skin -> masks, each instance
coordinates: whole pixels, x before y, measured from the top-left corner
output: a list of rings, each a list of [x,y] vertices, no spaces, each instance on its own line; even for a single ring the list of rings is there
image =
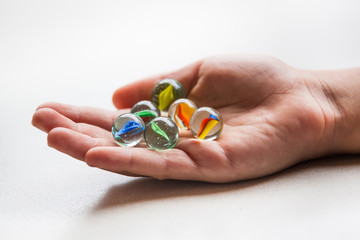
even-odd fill
[[[303,161],[335,153],[357,153],[360,149],[357,143],[360,138],[358,108],[355,100],[359,102],[359,81],[355,82],[359,77],[360,69],[354,69],[331,71],[307,71],[294,68],[272,57],[260,56],[218,56],[204,59],[177,71],[142,80],[117,89],[113,96],[113,104],[120,110],[112,111],[90,107],[81,107],[51,102],[40,105],[33,116],[32,124],[48,134],[48,145],[77,159],[84,161],[91,167],[96,167],[113,172],[133,176],[147,176],[158,179],[169,179],[192,180],[211,182],[229,182],[257,178],[271,174]],[[150,99],[152,89],[157,82],[165,78],[174,78],[182,83],[188,94],[188,98],[192,100],[199,106],[209,106],[217,109],[223,117],[224,123],[223,133],[214,141],[203,141],[195,139],[186,131],[181,132],[178,144],[174,149],[159,151],[150,150],[143,145],[131,148],[120,147],[115,144],[110,131],[114,120],[119,114],[127,112],[137,101]]]

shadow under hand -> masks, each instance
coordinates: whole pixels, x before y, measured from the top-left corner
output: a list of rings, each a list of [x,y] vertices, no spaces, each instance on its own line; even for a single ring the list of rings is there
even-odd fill
[[[304,162],[291,167],[275,174],[257,179],[223,184],[218,184],[201,182],[189,181],[166,180],[162,181],[149,178],[138,178],[124,184],[114,186],[109,190],[101,201],[93,210],[94,212],[104,210],[111,207],[119,206],[141,202],[162,199],[180,197],[203,195],[242,190],[257,185],[273,183],[274,180],[281,181],[287,180],[293,178],[300,174],[305,176],[307,176],[306,172],[313,171],[324,171],[329,168],[342,169],[348,167],[353,167],[360,164],[360,155],[340,155],[336,156],[326,157]]]
[[[350,167],[360,166],[360,155],[344,154],[340,154],[342,155],[336,155],[323,157],[316,159],[311,159],[307,161],[303,162],[302,162],[280,172],[287,175],[292,174],[299,173],[312,170],[313,171],[323,171],[326,169],[342,169],[348,167],[352,168]]]
[[[99,211],[112,207],[152,200],[163,199],[177,197],[191,196],[211,194],[228,191],[237,190],[242,188],[251,187],[251,186],[259,183],[265,180],[251,180],[247,181],[223,184],[217,184],[201,182],[189,181],[167,180],[162,181],[149,178],[138,178],[126,183],[115,186],[110,189],[98,205],[92,210]]]

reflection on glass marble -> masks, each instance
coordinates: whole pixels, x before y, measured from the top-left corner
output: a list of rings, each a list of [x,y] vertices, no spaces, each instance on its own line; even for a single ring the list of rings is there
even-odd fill
[[[151,121],[146,127],[144,136],[147,144],[150,148],[157,150],[161,150],[173,148],[177,142],[178,138],[179,131],[177,125],[170,118],[162,117],[158,117]]]
[[[183,129],[190,129],[190,120],[193,114],[197,108],[195,104],[191,100],[183,98],[179,99],[172,103],[170,107],[168,112],[169,116],[177,125],[179,127]]]
[[[160,111],[156,105],[150,101],[144,100],[137,103],[132,107],[131,112],[132,113],[140,117],[144,122],[146,124],[148,123],[155,118],[160,116]]]
[[[173,79],[164,79],[157,83],[153,89],[151,99],[153,103],[159,107],[160,111],[162,111],[166,112],[173,101],[174,101],[181,98],[185,98],[186,94],[184,89],[181,83]]]
[[[192,116],[190,122],[190,128],[192,135],[196,138],[203,140],[213,140],[217,138],[220,134],[222,130],[223,126],[223,121],[221,116],[219,112],[218,113],[215,109],[208,107],[202,107],[198,109],[197,109],[193,115]]]
[[[134,146],[140,142],[142,140],[145,128],[145,124],[139,116],[129,113],[125,113],[127,114],[123,114],[116,118],[113,125],[112,130],[112,134],[116,142],[120,145],[130,147]]]

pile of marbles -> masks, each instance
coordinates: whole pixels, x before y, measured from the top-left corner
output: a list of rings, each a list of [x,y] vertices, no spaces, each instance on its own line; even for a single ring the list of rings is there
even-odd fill
[[[213,140],[217,138],[222,131],[223,123],[221,115],[215,109],[208,107],[202,107],[198,108],[191,100],[185,98],[186,94],[184,89],[181,83],[173,79],[164,79],[156,84],[152,92],[151,101],[144,100],[137,103],[133,106],[130,113],[124,113],[115,119],[112,129],[112,134],[116,142],[122,146],[132,147],[138,144],[144,138],[149,147],[156,150],[161,150],[173,148],[177,143],[179,135],[179,129],[190,130],[193,136],[198,139],[205,140]],[[165,117],[167,112],[169,117]]]

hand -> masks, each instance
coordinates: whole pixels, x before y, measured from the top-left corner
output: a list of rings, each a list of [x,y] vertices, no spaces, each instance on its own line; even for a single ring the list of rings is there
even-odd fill
[[[218,57],[205,59],[175,72],[139,81],[118,89],[113,96],[114,105],[121,110],[111,111],[89,107],[79,107],[56,103],[46,103],[38,107],[33,117],[33,125],[48,133],[48,145],[73,157],[84,161],[91,166],[122,174],[134,176],[148,176],[158,179],[171,179],[194,180],[213,182],[227,182],[255,178],[268,175],[286,168],[299,162],[330,153],[335,115],[320,82],[313,73],[293,68],[278,60],[270,57]],[[215,108],[222,114],[224,122],[223,132],[216,141],[203,141],[192,138],[188,132],[181,132],[178,143],[174,149],[159,151],[150,150],[145,146],[129,148],[116,146],[110,132],[114,119],[122,113],[128,112],[132,105],[141,100],[150,99],[152,87],[163,78],[174,78],[182,83],[188,94],[188,98],[192,100],[199,106],[209,106]]]

